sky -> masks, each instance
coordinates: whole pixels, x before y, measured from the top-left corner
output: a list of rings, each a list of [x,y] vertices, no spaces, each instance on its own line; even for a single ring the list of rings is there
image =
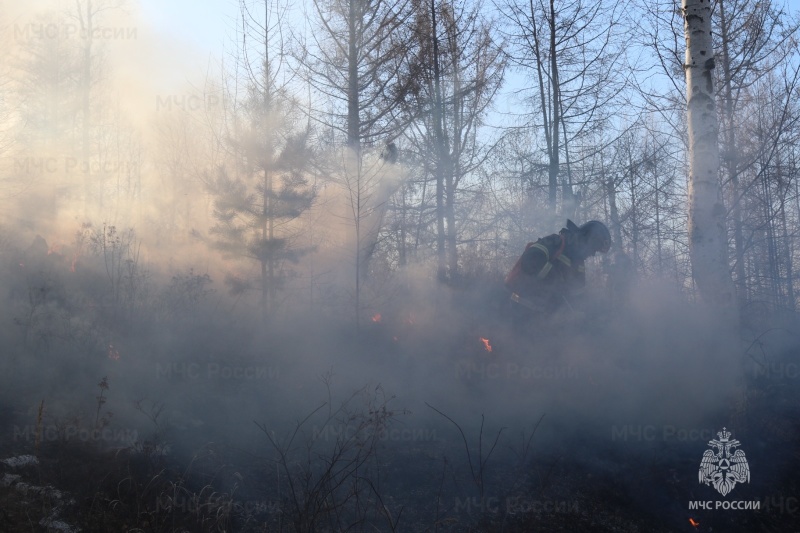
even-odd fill
[[[229,36],[238,14],[238,3],[234,0],[193,1],[189,0],[138,0],[142,16],[150,26],[153,31],[196,48],[202,54],[217,54]]]
[[[178,57],[173,57],[174,50],[168,51],[168,56],[175,59],[175,65],[181,64],[180,71],[185,71],[187,77],[194,77],[198,71],[204,71],[209,61],[220,57],[223,51],[230,43],[230,37],[236,24],[238,13],[238,3],[234,0],[193,1],[189,0],[138,0],[141,16],[147,25],[147,31],[152,33],[160,41],[174,43],[177,48],[190,52],[186,57],[189,60],[178,63]]]

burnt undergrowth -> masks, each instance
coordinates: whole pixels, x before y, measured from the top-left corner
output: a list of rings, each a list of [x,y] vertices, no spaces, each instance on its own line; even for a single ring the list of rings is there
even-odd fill
[[[413,412],[402,406],[404,402],[374,383],[341,396],[332,387],[330,375],[323,375],[315,391],[320,404],[288,423],[253,420],[247,429],[233,412],[226,424],[178,424],[165,418],[163,405],[141,400],[136,407],[144,423],[129,442],[112,442],[118,419],[105,413],[115,401],[114,381],[91,391],[86,416],[54,421],[47,413],[27,426],[13,398],[4,398],[7,413],[0,442],[3,458],[34,456],[37,462],[20,466],[0,462],[3,531],[55,531],[61,525],[83,531],[659,531],[789,531],[797,517],[797,480],[792,473],[800,458],[800,416],[793,374],[769,375],[755,362],[757,370],[743,377],[737,401],[704,414],[693,427],[664,424],[619,424],[616,417],[568,420],[541,413],[522,431],[476,413],[469,419],[431,404]],[[701,456],[720,424],[735,428],[753,472],[750,480],[724,499],[696,479]],[[745,511],[690,509],[690,501],[758,501],[760,509]],[[771,352],[772,371],[789,368],[792,352]]]
[[[737,332],[745,340],[721,341],[695,310],[683,303],[631,301],[629,309],[606,310],[597,298],[586,308],[522,330],[507,323],[503,300],[494,286],[440,289],[422,305],[413,294],[371,310],[361,329],[316,311],[265,324],[254,313],[213,292],[212,278],[190,270],[163,276],[127,261],[116,246],[96,247],[82,255],[24,253],[2,265],[8,290],[0,333],[5,351],[0,398],[0,531],[140,531],[144,532],[293,531],[791,531],[800,511],[796,469],[800,461],[800,398],[795,319],[763,319]],[[701,457],[724,427],[734,432],[748,458],[752,477],[725,497],[697,480]],[[691,509],[692,502],[759,501],[759,510]]]

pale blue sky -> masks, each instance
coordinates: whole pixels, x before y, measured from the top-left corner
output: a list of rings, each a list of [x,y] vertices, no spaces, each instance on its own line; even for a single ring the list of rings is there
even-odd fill
[[[207,53],[219,53],[233,29],[238,13],[238,0],[138,0],[142,16],[151,26],[152,31],[181,41]]]

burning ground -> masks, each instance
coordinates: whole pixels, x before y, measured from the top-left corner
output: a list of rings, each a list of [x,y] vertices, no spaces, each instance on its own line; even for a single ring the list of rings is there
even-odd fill
[[[351,322],[322,311],[299,311],[268,325],[216,289],[213,278],[191,271],[165,276],[153,272],[134,294],[135,272],[130,271],[113,287],[100,257],[70,249],[51,249],[43,240],[24,250],[7,242],[3,252],[3,373],[0,452],[0,528],[4,531],[340,531],[784,531],[797,520],[798,410],[797,338],[790,325],[755,324],[728,334],[698,309],[655,287],[641,287],[625,305],[610,310],[599,294],[585,310],[523,332],[512,331],[503,313],[503,301],[490,282],[454,289],[408,280],[356,330]],[[697,480],[701,457],[724,426],[742,443],[752,475],[724,498]],[[759,510],[690,509],[691,502],[759,501]]]

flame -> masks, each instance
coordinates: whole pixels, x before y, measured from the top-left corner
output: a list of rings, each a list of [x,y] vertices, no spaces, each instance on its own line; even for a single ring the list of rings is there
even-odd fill
[[[689,518],[689,521],[692,526],[697,527],[699,526],[699,522],[695,521],[693,518]]]
[[[481,337],[480,336],[480,340],[484,345],[484,347],[487,352],[492,352],[492,347],[490,343],[489,339]]]
[[[382,318],[381,314],[380,313],[376,313],[373,317],[372,315],[372,322],[376,323],[380,323]]]
[[[51,244],[47,251],[47,255],[58,254],[60,254],[62,246],[62,245],[58,243],[53,243],[55,244]]]

